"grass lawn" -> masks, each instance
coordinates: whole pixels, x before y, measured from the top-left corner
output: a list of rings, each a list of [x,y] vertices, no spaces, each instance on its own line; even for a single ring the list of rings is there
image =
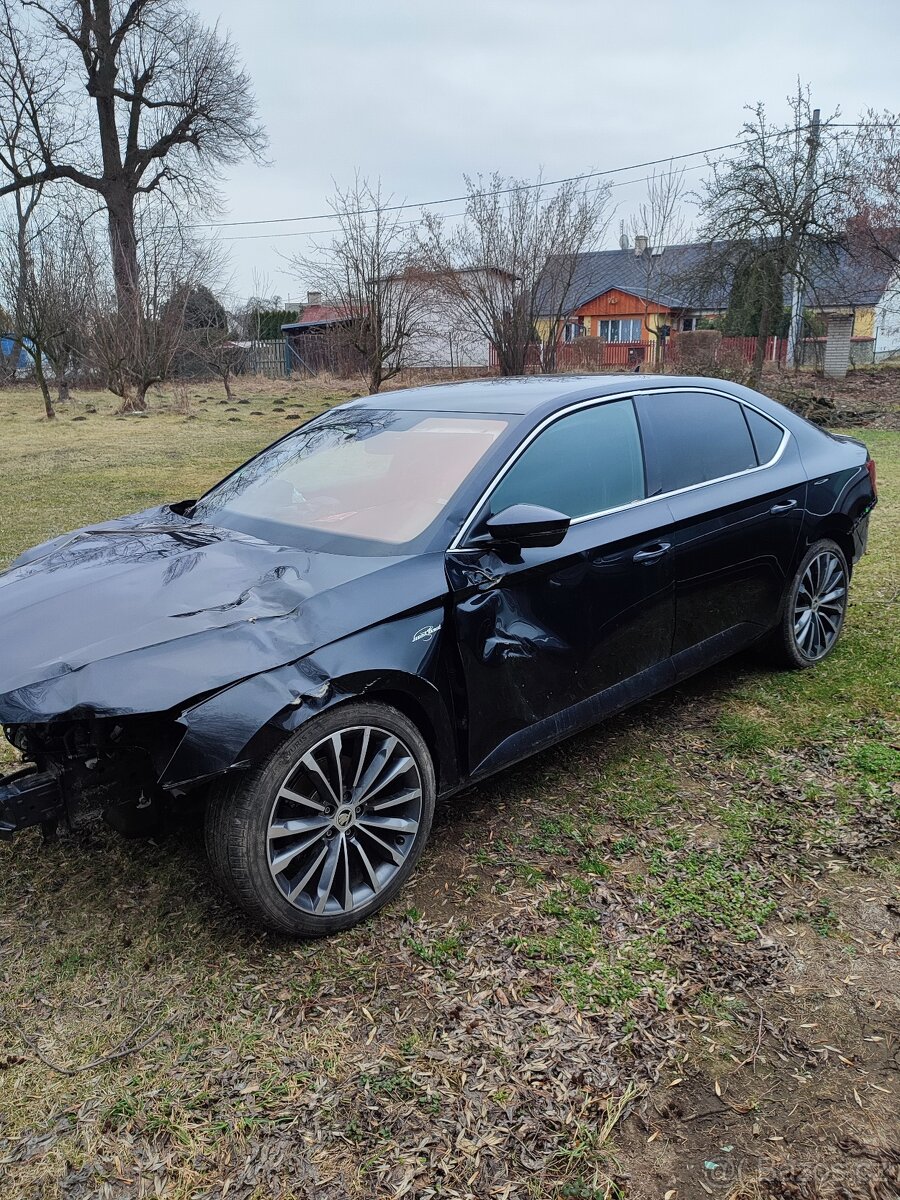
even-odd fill
[[[396,903],[364,926],[323,944],[297,944],[247,928],[209,883],[199,831],[188,825],[160,842],[123,841],[104,827],[81,829],[46,848],[34,833],[0,847],[0,1198],[165,1196],[361,1200],[382,1196],[700,1200],[711,1192],[741,1200],[898,1195],[900,959],[898,820],[900,653],[900,432],[862,431],[878,463],[880,498],[839,651],[813,672],[774,674],[752,654],[712,671],[457,798],[440,812],[420,873]],[[280,384],[254,388],[228,406],[213,386],[155,398],[149,417],[115,418],[111,399],[83,397],[47,424],[35,393],[0,393],[0,567],[28,545],[85,523],[198,492],[298,420],[351,394],[347,389]]]

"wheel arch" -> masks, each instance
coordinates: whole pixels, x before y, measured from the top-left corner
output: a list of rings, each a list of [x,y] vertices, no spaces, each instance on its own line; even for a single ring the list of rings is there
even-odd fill
[[[401,712],[414,724],[422,735],[431,754],[434,766],[438,791],[440,791],[449,766],[444,760],[445,756],[434,720],[434,714],[429,712],[425,705],[411,691],[389,686],[385,687],[377,687],[366,693],[364,699],[387,704]]]
[[[845,513],[836,512],[820,518],[808,527],[803,554],[815,543],[824,539],[832,540],[839,546],[846,560],[849,575],[852,576],[856,551],[853,533],[854,523]]]
[[[178,722],[186,731],[160,777],[160,784],[177,793],[214,778],[258,764],[309,719],[348,703],[365,700],[389,704],[412,720],[422,735],[431,754],[440,791],[453,787],[458,781],[459,767],[449,710],[435,683],[397,670],[369,671],[332,677],[310,660],[242,681],[183,713]]]
[[[293,732],[306,721],[321,712],[332,711],[342,705],[362,701],[387,704],[395,708],[412,721],[422,735],[431,754],[439,792],[458,782],[459,769],[449,710],[435,684],[395,669],[340,677],[331,681],[327,698],[317,707],[289,706],[273,718],[269,725],[283,735]]]

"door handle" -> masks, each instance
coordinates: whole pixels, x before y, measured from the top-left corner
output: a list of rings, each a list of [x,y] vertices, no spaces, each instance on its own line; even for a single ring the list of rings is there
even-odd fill
[[[777,503],[771,507],[770,512],[772,514],[777,514],[786,512],[796,507],[797,503],[796,499],[791,499]]]
[[[659,543],[654,546],[638,551],[633,555],[633,562],[651,563],[659,559],[671,549],[671,543]]]

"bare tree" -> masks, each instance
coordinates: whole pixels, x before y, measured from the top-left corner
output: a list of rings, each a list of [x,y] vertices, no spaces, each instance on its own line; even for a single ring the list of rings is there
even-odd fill
[[[0,244],[0,294],[13,299],[17,333],[33,361],[34,372],[44,399],[47,418],[54,416],[46,367],[50,368],[59,401],[68,399],[71,377],[84,358],[88,333],[87,318],[97,266],[97,255],[90,224],[80,213],[71,196],[65,204],[62,193],[57,194],[60,210],[45,201],[37,210],[18,203],[13,211],[8,213]]]
[[[38,116],[49,145],[57,148],[57,140],[68,142],[71,131],[61,120],[57,99],[63,87],[63,70],[47,52],[47,38],[37,38],[32,31],[19,31],[14,25],[8,0],[0,1],[0,28],[15,32],[15,36],[0,39],[0,185],[6,177],[27,177],[37,171],[42,161],[41,148],[34,130]],[[25,291],[29,277],[29,225],[40,201],[44,183],[37,180],[16,190],[4,218],[3,285],[12,320],[14,341],[10,361],[19,361],[25,335]],[[52,417],[52,407],[48,407],[48,417]]]
[[[668,246],[682,242],[686,238],[687,228],[682,206],[685,197],[684,168],[677,169],[670,161],[667,171],[652,172],[648,179],[646,195],[631,220],[635,254],[639,262],[643,310],[643,324],[653,342],[653,359],[657,364],[661,361],[664,342],[659,321],[650,320],[661,307],[670,308],[668,301],[677,275],[665,253]]]
[[[6,0],[0,10],[0,73],[16,80],[19,138],[28,142],[28,159],[10,153],[6,129],[0,151],[0,195],[65,181],[98,195],[106,211],[118,308],[126,315],[140,307],[139,199],[151,195],[165,196],[176,209],[183,202],[212,202],[216,196],[213,179],[216,168],[262,152],[265,137],[256,117],[252,87],[229,37],[205,25],[177,0],[21,0],[23,15],[17,18]]]
[[[223,334],[211,328],[201,335],[197,351],[198,356],[211,374],[215,375],[221,382],[225,391],[227,399],[230,403],[234,399],[233,386],[235,376],[244,368],[248,357],[245,351],[233,341],[227,333]]]
[[[850,249],[870,262],[885,267],[892,273],[900,270],[900,115],[887,110],[880,112],[870,109],[861,115],[856,136],[855,155],[856,168],[852,183],[853,214],[848,232]]]
[[[296,275],[317,285],[329,303],[344,314],[347,344],[363,365],[370,393],[375,393],[407,364],[409,347],[421,327],[428,283],[416,261],[416,243],[407,219],[391,207],[391,197],[383,194],[380,181],[373,184],[357,175],[351,186],[337,189],[328,202],[340,229],[329,244],[317,247],[312,254],[295,256],[290,262]]]
[[[228,401],[232,401],[234,397],[232,388],[235,375],[245,367],[248,357],[246,350],[237,344],[240,337],[237,317],[230,315],[217,301],[216,306],[205,305],[201,306],[188,304],[185,310],[185,331],[189,357],[203,373],[214,376],[221,381]]]
[[[773,275],[803,289],[809,284],[808,264],[834,254],[843,240],[851,204],[851,183],[855,174],[854,139],[848,140],[836,123],[836,114],[816,130],[808,89],[800,88],[788,101],[793,123],[787,131],[770,124],[763,104],[756,104],[741,131],[742,147],[735,157],[712,163],[710,176],[702,187],[700,199],[701,237],[713,247],[717,245],[741,271],[750,272],[754,261],[765,267],[756,272],[762,287],[756,351],[751,372],[753,382],[761,376],[767,338],[773,318],[771,292],[764,282]]]
[[[138,277],[129,284],[136,298],[129,312],[117,304],[117,290],[111,280],[105,288],[102,279],[94,294],[92,319],[91,356],[94,364],[104,377],[107,387],[121,399],[120,412],[145,411],[147,389],[167,378],[178,355],[189,345],[185,323],[185,308],[192,291],[214,277],[220,265],[216,245],[189,237],[187,232],[170,223],[167,207],[161,204],[141,207],[137,226],[139,257]]]
[[[496,173],[488,180],[466,178],[467,196],[465,215],[456,226],[433,214],[425,214],[422,241],[424,260],[431,272],[440,277],[450,302],[465,322],[493,344],[502,375],[517,375],[525,372],[530,349],[538,340],[539,317],[545,322],[540,366],[547,371],[555,370],[557,347],[571,305],[571,290],[580,254],[595,247],[607,225],[608,188],[562,184],[553,191],[543,184],[504,178]]]

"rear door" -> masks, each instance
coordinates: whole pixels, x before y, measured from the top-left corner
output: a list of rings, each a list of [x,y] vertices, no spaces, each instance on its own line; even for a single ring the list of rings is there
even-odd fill
[[[447,568],[466,692],[470,771],[481,775],[523,756],[674,680],[669,658],[674,620],[670,511],[665,499],[647,501],[642,451],[632,399],[598,402],[558,416],[528,441],[495,484],[458,549],[447,552]],[[540,504],[574,518],[561,545],[550,548],[526,547],[501,556],[497,549],[470,545],[489,517],[516,503]]]
[[[806,478],[794,441],[785,429],[760,412],[724,394],[698,389],[671,389],[635,397],[645,449],[649,494],[666,494],[674,518],[675,626],[673,653],[678,673],[687,673],[750,642],[776,622],[784,589],[793,563],[805,510]]]

